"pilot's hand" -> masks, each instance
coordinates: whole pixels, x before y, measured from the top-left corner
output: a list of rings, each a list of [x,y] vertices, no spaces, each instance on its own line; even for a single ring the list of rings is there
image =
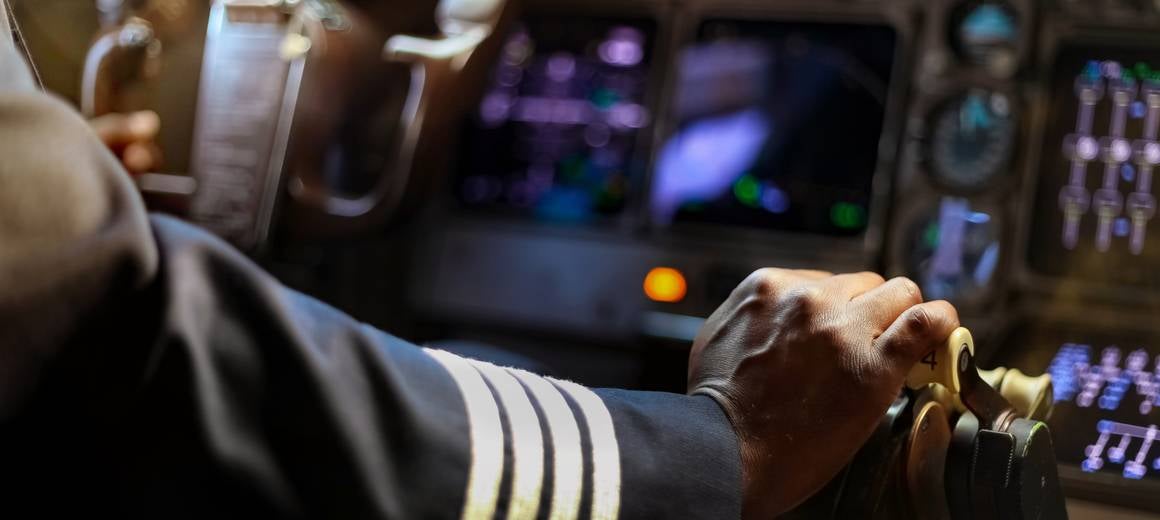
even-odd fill
[[[764,269],[751,274],[711,316],[698,334],[690,355],[689,392],[710,395],[723,407],[739,437],[743,471],[745,518],[769,518],[790,509],[820,489],[851,459],[869,436],[899,392],[911,367],[959,326],[956,310],[944,300],[924,303],[917,285],[904,277],[886,281],[875,273],[834,275],[825,272]]]
[[[154,111],[140,111],[131,113],[113,113],[100,116],[90,120],[90,124],[99,137],[117,156],[129,173],[136,175],[160,168],[161,154],[155,140],[160,130],[160,119]]]

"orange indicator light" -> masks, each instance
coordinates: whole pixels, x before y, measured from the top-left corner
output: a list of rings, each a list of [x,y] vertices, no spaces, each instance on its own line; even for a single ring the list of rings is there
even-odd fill
[[[679,302],[685,297],[687,290],[687,284],[684,275],[678,270],[667,267],[657,267],[650,270],[644,280],[643,287],[646,296],[653,301],[671,303]]]

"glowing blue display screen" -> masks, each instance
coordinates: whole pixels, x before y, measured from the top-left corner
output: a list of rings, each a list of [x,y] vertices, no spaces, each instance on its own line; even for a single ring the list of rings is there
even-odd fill
[[[1072,429],[1055,442],[1067,459],[1076,462],[1084,472],[1112,472],[1134,480],[1147,478],[1160,480],[1160,404],[1160,355],[1143,347],[1114,345],[1102,346],[1067,342],[1059,350],[1049,365],[1048,372],[1052,374],[1057,417],[1055,421],[1067,421]]]
[[[895,50],[895,32],[886,26],[710,20],[701,25],[697,42],[684,48],[678,56],[676,87],[669,116],[675,127],[659,149],[651,183],[650,211],[653,222],[663,226],[687,223],[722,224],[836,235],[859,235],[866,227]]]

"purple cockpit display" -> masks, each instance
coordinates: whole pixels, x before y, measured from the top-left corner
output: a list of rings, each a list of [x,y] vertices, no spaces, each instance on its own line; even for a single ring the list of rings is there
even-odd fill
[[[581,222],[605,220],[620,213],[644,170],[643,139],[654,118],[646,100],[649,89],[651,46],[656,23],[651,20],[609,19],[574,17],[527,17],[506,38],[480,102],[465,126],[455,186],[459,203],[469,208],[550,221]]]

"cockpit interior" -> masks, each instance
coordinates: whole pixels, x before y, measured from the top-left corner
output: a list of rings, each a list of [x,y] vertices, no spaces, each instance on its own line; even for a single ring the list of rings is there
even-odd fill
[[[704,320],[750,272],[769,266],[908,276],[928,298],[952,301],[973,336],[980,365],[1052,376],[1050,430],[1070,518],[1160,518],[1160,227],[1152,182],[1160,162],[1160,1],[1136,0],[9,0],[22,43],[44,87],[69,101],[87,117],[152,109],[160,118],[157,167],[133,176],[150,210],[184,218],[233,244],[286,284],[403,338],[595,386],[684,392],[689,346]]]

